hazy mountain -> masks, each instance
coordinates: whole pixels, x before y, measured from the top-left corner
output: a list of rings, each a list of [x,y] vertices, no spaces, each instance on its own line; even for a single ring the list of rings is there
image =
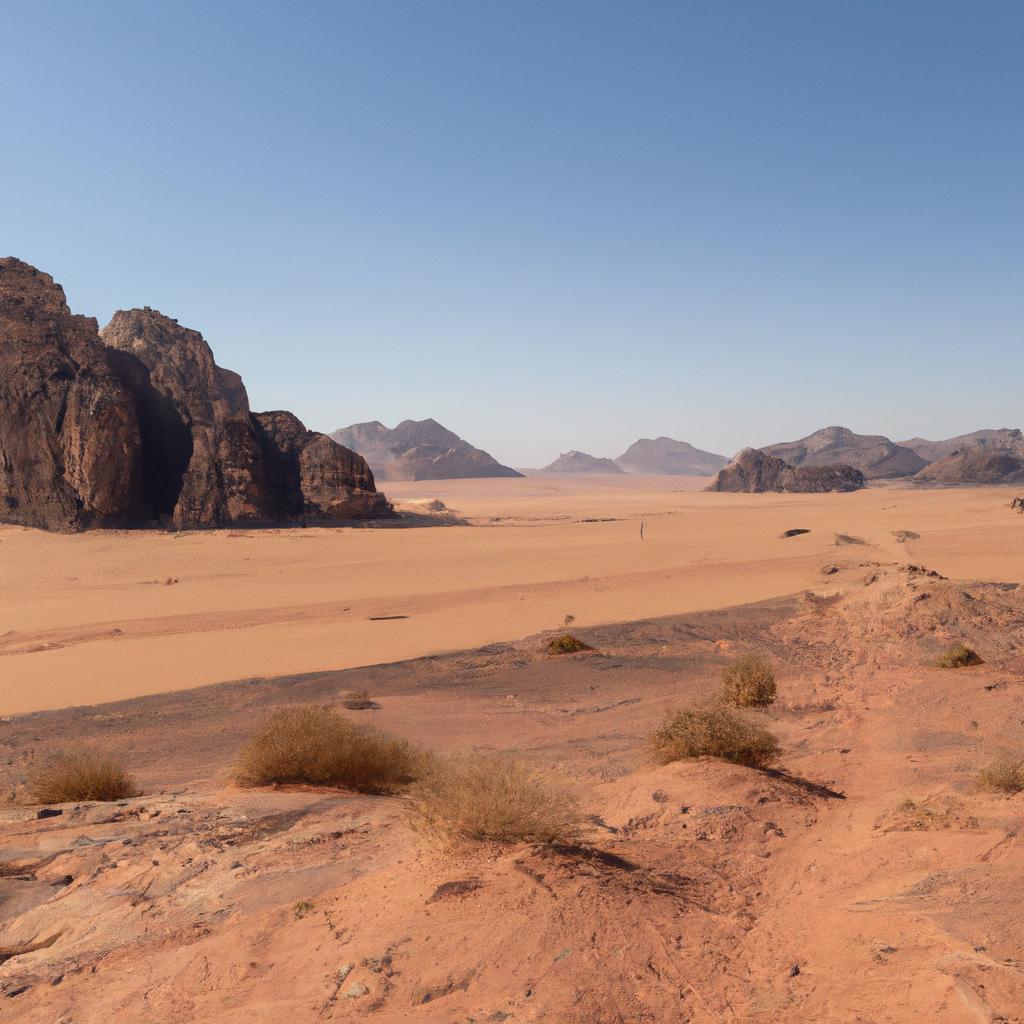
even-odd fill
[[[761,451],[780,458],[790,465],[811,467],[844,464],[859,470],[869,479],[882,479],[911,476],[923,468],[928,462],[912,449],[898,445],[884,436],[872,435],[859,435],[844,427],[832,426],[817,431],[797,441],[779,443],[763,447]]]
[[[726,457],[698,449],[689,443],[662,436],[655,439],[639,439],[614,461],[625,472],[635,474],[712,476],[729,462]]]
[[[378,480],[420,480],[489,477],[518,477],[522,475],[512,468],[500,464],[488,453],[475,447],[433,419],[420,421],[406,420],[391,430],[378,421],[356,424],[336,430],[329,435],[336,442],[359,453],[366,459]]]
[[[900,446],[910,448],[929,463],[939,460],[961,449],[978,446],[993,447],[1012,446],[1024,440],[1024,436],[1019,429],[1002,428],[980,430],[943,440],[933,441],[918,437],[899,442]]]
[[[597,458],[586,453],[573,450],[565,453],[561,453],[560,457],[540,471],[547,473],[604,474],[620,474],[624,472],[614,461],[608,458]]]

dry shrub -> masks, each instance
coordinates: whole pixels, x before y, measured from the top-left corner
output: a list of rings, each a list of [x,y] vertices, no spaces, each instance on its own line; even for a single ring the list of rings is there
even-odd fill
[[[753,653],[748,653],[724,669],[721,676],[723,701],[736,707],[766,707],[775,702],[777,692],[775,674],[771,662],[763,656]]]
[[[649,741],[654,760],[660,765],[687,758],[712,757],[751,767],[767,767],[777,762],[781,755],[781,746],[775,736],[765,727],[751,722],[725,707],[715,704],[706,704],[669,712],[662,724],[651,733]]]
[[[546,781],[536,772],[521,762],[499,756],[469,755],[439,761],[432,773],[410,789],[406,799],[411,822],[418,831],[434,839],[451,842],[459,839],[503,843],[531,842],[536,843],[571,842],[580,839],[585,831],[585,821],[572,794],[564,788]]]
[[[1024,753],[1002,752],[978,773],[978,782],[983,788],[1002,793],[1015,794],[1024,791]]]
[[[570,634],[566,633],[551,639],[548,644],[547,649],[549,654],[556,655],[577,653],[594,650],[592,646]]]
[[[885,831],[922,831],[962,829],[979,827],[977,818],[967,813],[961,801],[951,797],[943,798],[926,798],[922,800],[907,798],[901,801],[891,813],[892,822]]]
[[[376,709],[381,706],[371,699],[369,691],[366,688],[349,692],[342,701],[342,706],[349,710],[363,710]]]
[[[82,801],[115,801],[139,794],[134,778],[128,773],[121,761],[114,756],[92,751],[59,754],[28,772],[29,789],[34,802],[41,804],[52,804]]]
[[[366,793],[392,793],[415,781],[426,770],[427,754],[405,741],[393,739],[365,726],[357,725],[329,706],[302,705],[282,709],[272,714],[240,751],[233,775],[240,785],[255,786],[277,783],[298,783],[345,788]]]
[[[943,653],[936,662],[937,668],[952,669],[983,664],[982,659],[974,650],[961,642],[954,644]]]

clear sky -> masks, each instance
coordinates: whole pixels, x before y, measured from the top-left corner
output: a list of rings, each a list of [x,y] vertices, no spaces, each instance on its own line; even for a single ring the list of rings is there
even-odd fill
[[[947,436],[980,427],[1024,425],[1024,2],[654,2],[447,0],[267,3],[4,0],[0,36],[0,251],[39,265],[64,285],[73,309],[106,320],[115,308],[151,305],[204,332],[221,363],[243,374],[254,408],[289,408],[322,431],[357,421],[433,417],[513,465],[543,465],[568,447],[615,457],[636,437],[667,434],[719,452],[796,437],[833,422],[892,436]]]

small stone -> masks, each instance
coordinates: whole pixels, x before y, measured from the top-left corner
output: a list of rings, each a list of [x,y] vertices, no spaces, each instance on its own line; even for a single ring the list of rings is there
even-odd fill
[[[45,807],[39,810],[36,815],[36,819],[47,819],[63,815],[63,810],[61,809]]]
[[[354,963],[345,963],[339,969],[336,978],[339,985],[343,983],[354,968]]]
[[[367,995],[369,991],[368,987],[361,983],[355,982],[347,990],[345,994],[347,998],[355,999]]]
[[[794,977],[800,975],[800,968],[798,964],[794,964],[790,969],[789,974],[790,977]]]

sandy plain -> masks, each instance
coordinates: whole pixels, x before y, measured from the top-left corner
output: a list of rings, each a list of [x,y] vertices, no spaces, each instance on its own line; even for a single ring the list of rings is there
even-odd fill
[[[743,604],[820,586],[820,559],[835,549],[837,533],[863,539],[881,559],[925,562],[950,576],[1024,581],[1021,519],[1006,512],[1011,493],[1002,489],[917,490],[879,486],[849,495],[728,495],[703,493],[704,479],[624,477],[548,477],[390,484],[387,492],[399,506],[440,524],[432,527],[90,533],[66,536],[0,525],[0,714],[115,700],[239,679],[377,664],[519,638],[556,626],[570,613],[582,627]],[[426,508],[433,499],[443,502],[452,515],[433,515]],[[791,527],[812,531],[797,538],[780,536]],[[921,539],[900,542],[900,530],[916,532]]]

